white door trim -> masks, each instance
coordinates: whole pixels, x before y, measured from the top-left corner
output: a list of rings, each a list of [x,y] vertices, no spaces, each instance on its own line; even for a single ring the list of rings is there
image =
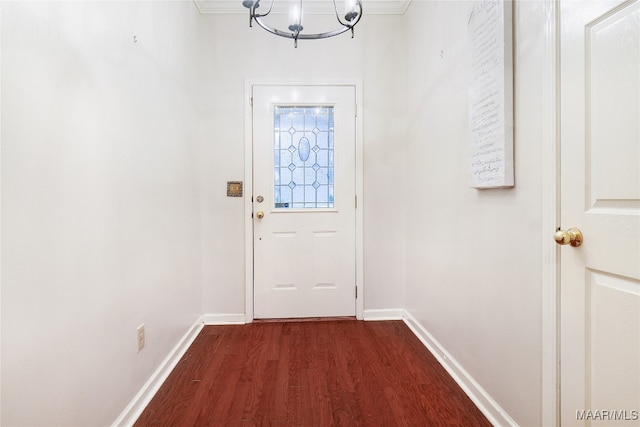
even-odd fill
[[[553,240],[553,233],[559,224],[560,212],[559,171],[560,166],[559,113],[560,109],[559,88],[560,69],[559,46],[559,7],[556,0],[544,0],[545,19],[544,38],[543,110],[542,171],[542,228],[541,232],[542,242],[542,311],[542,356],[541,365],[542,369],[541,424],[547,426],[558,426],[560,418],[559,347],[559,258],[560,254],[558,245]]]
[[[248,324],[254,320],[254,268],[252,202],[251,198],[253,193],[253,142],[252,138],[253,128],[253,114],[251,100],[254,86],[350,86],[355,88],[355,95],[357,107],[356,124],[356,192],[358,203],[356,211],[356,286],[357,290],[356,309],[356,319],[363,319],[364,313],[364,282],[363,277],[364,269],[363,246],[364,248],[363,231],[363,127],[362,109],[363,110],[362,82],[358,80],[341,81],[329,80],[290,81],[276,80],[263,80],[245,79],[245,151],[244,194],[245,237],[245,320]]]

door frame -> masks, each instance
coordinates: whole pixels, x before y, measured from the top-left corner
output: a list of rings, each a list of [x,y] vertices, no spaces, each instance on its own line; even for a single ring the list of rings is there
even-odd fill
[[[253,111],[252,100],[253,86],[346,86],[354,88],[356,105],[355,132],[356,181],[355,188],[357,199],[357,207],[355,211],[355,227],[356,239],[355,243],[356,257],[356,287],[357,291],[356,306],[356,318],[360,320],[364,319],[364,301],[365,289],[363,277],[364,273],[364,266],[363,249],[364,245],[363,232],[363,210],[364,205],[363,188],[363,105],[362,80],[274,80],[245,79],[244,105],[245,109],[245,145],[244,186],[245,264],[245,323],[251,323],[254,319],[254,259],[253,220],[252,216],[253,204],[252,200],[253,192]]]
[[[541,355],[541,424],[547,426],[560,426],[560,335],[559,331],[560,301],[560,248],[553,240],[553,233],[560,224],[560,104],[560,7],[557,0],[544,0],[545,22],[544,32],[542,116],[543,128],[543,138],[541,142],[542,158],[542,217],[541,226],[542,249],[541,318],[542,344]]]

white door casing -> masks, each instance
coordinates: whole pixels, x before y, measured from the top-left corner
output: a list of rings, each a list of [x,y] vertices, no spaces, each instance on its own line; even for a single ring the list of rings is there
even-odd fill
[[[253,160],[253,266],[254,318],[278,318],[352,316],[356,314],[356,105],[355,86],[275,85],[254,85],[252,89],[253,115],[252,155]],[[283,192],[292,193],[302,189],[299,181],[291,190],[285,185],[297,175],[299,180],[306,180],[309,173],[327,178],[322,169],[308,168],[314,161],[309,161],[305,170],[300,161],[300,156],[319,159],[326,155],[322,145],[316,146],[314,139],[326,134],[317,132],[313,125],[304,131],[291,129],[274,129],[274,113],[284,108],[295,112],[291,107],[331,110],[335,124],[333,134],[335,143],[332,151],[335,164],[332,182],[332,205],[308,208],[278,204],[274,182],[274,174],[277,168],[274,152],[275,140],[282,145],[276,157],[291,166],[278,173],[286,176],[286,182],[281,182]],[[291,117],[302,117],[303,123],[313,119],[313,114],[292,114]],[[302,144],[300,136],[309,137],[306,143]],[[288,119],[286,113],[279,121]]]
[[[560,68],[561,178],[560,219],[562,228],[578,227],[585,236],[581,247],[562,246],[560,269],[560,377],[561,425],[566,426],[620,426],[639,425],[640,397],[640,2],[636,1],[561,2],[560,11]]]

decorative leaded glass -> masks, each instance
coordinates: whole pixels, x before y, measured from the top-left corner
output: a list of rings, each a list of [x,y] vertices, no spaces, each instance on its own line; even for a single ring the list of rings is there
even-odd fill
[[[334,208],[334,148],[333,144],[334,130],[334,116],[333,107],[304,107],[276,106],[274,114],[274,190],[275,208]]]

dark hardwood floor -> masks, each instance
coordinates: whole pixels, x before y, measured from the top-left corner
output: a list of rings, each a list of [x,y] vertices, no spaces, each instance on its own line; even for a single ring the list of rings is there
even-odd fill
[[[333,321],[252,323],[247,325],[205,326],[191,347],[137,421],[137,426],[491,426],[488,421],[402,321],[367,322],[352,320]]]

